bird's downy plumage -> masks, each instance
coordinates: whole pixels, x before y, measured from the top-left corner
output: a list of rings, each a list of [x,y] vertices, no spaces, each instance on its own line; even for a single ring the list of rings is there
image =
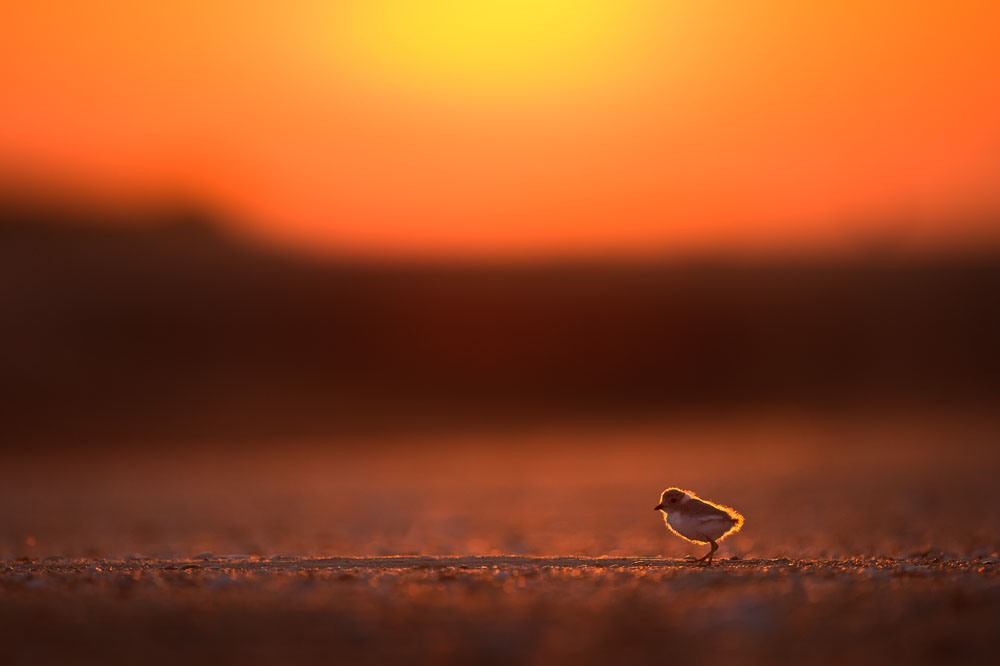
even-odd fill
[[[743,515],[730,507],[699,498],[695,493],[676,488],[669,488],[661,494],[661,502],[654,509],[664,512],[664,520],[669,530],[678,536],[692,543],[709,544],[713,547],[707,557],[711,562],[711,556],[718,547],[717,542],[739,531],[745,522]]]

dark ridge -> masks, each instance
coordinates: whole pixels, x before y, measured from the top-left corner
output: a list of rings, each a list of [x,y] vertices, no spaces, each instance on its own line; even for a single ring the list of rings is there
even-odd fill
[[[638,262],[619,261],[537,262],[514,265],[365,264],[359,261],[305,259],[252,245],[221,231],[226,226],[188,206],[116,211],[5,201],[0,210],[0,437],[14,445],[230,440],[250,440],[475,427],[514,427],[553,422],[595,422],[773,408],[811,410],[989,408],[999,395],[1000,255],[990,252],[917,257],[864,251],[850,256],[799,258],[695,258]]]

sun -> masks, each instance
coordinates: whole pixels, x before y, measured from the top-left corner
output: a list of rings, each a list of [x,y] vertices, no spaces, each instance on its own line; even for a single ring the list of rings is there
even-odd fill
[[[339,58],[367,80],[419,94],[476,97],[540,96],[598,86],[621,67],[620,57],[626,42],[627,3],[586,0],[365,0],[341,5],[334,21]]]

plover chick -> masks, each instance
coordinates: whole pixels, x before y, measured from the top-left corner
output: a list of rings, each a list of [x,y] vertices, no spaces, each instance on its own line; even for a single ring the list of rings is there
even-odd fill
[[[666,525],[675,534],[693,543],[709,544],[711,548],[707,554],[695,561],[711,564],[715,551],[719,548],[717,542],[740,530],[744,523],[744,517],[734,509],[698,498],[693,492],[669,487],[661,493],[660,503],[653,509],[663,511]]]

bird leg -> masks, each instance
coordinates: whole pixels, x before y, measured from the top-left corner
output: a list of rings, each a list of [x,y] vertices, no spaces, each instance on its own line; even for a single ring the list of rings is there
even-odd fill
[[[710,550],[707,554],[700,558],[694,561],[697,563],[704,561],[706,566],[711,564],[713,560],[714,553],[718,550],[719,546],[717,544],[714,540],[709,540],[710,546],[711,546]]]

